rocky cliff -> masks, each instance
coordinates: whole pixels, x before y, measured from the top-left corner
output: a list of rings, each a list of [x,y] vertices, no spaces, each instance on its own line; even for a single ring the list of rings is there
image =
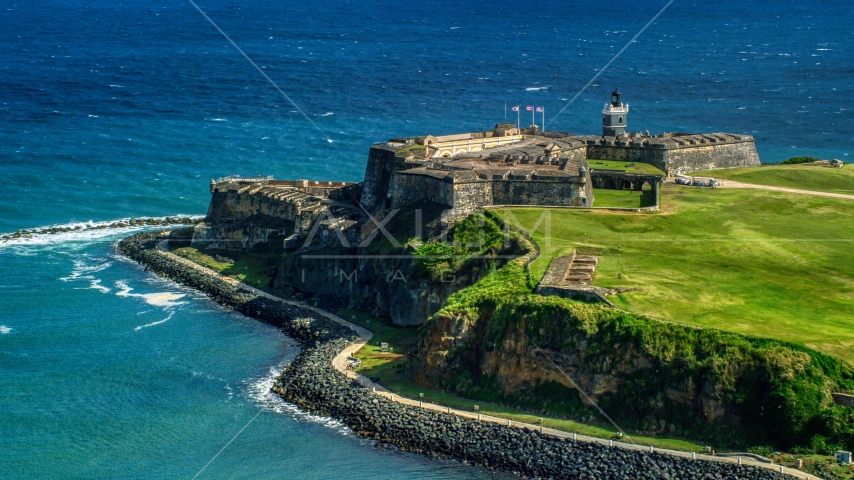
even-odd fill
[[[543,297],[505,286],[515,274],[499,271],[475,286],[450,298],[447,305],[425,325],[416,354],[412,356],[407,371],[417,382],[478,399],[491,400],[584,421],[603,421],[602,415],[590,405],[596,404],[622,427],[639,433],[709,439],[719,445],[740,446],[771,445],[782,447],[809,445],[818,437],[839,445],[854,446],[854,411],[833,404],[832,391],[854,387],[854,371],[812,350],[781,342],[751,338],[710,329],[698,329],[667,324],[598,305],[586,304],[554,297]],[[520,273],[522,266],[511,263],[506,269]]]

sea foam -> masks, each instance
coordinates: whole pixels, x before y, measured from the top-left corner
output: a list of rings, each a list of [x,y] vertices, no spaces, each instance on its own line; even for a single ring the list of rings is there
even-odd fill
[[[168,321],[173,317],[174,313],[174,311],[169,313],[169,314],[165,319],[158,321],[153,322],[145,325],[135,327],[133,331],[138,331],[144,328],[146,328],[162,324]]]
[[[349,435],[352,431],[342,422],[331,418],[311,414],[300,409],[296,405],[286,402],[271,390],[276,380],[281,374],[282,370],[288,362],[285,362],[277,366],[270,367],[267,374],[246,381],[246,394],[263,410],[280,414],[286,414],[297,420],[318,424],[336,431],[344,435]]]
[[[168,309],[186,303],[176,301],[186,296],[186,294],[169,292],[160,292],[145,294],[141,294],[131,293],[134,288],[129,287],[125,281],[116,281],[115,286],[120,290],[115,294],[120,297],[133,297],[142,298],[148,304],[157,307]]]

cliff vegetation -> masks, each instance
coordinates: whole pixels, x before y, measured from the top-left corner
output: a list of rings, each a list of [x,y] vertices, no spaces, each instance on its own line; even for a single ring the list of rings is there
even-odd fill
[[[455,394],[521,406],[553,415],[586,420],[600,417],[574,386],[585,392],[627,432],[703,439],[731,447],[768,446],[783,448],[798,446],[825,454],[838,447],[854,445],[854,411],[832,404],[831,391],[854,389],[854,372],[833,358],[794,344],[734,334],[714,329],[676,325],[601,306],[534,294],[521,258],[454,295],[423,329],[417,353],[410,357],[409,370],[417,382],[440,387]]]

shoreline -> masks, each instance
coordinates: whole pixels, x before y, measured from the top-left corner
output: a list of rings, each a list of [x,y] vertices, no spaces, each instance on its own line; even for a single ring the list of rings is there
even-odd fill
[[[776,471],[746,458],[742,466],[737,459],[692,457],[688,452],[666,452],[636,445],[620,445],[607,440],[584,437],[525,424],[515,424],[503,419],[482,418],[478,415],[397,397],[344,366],[347,356],[369,341],[372,333],[321,309],[276,297],[160,249],[164,237],[151,231],[124,238],[116,246],[117,251],[143,265],[145,269],[199,291],[224,306],[276,327],[299,343],[303,350],[283,371],[271,389],[285,400],[310,413],[332,417],[344,423],[357,435],[394,446],[404,451],[455,460],[529,478],[596,478],[616,476],[635,478],[702,478],[708,474],[737,478],[773,479],[796,478],[816,478],[797,470],[785,469]]]

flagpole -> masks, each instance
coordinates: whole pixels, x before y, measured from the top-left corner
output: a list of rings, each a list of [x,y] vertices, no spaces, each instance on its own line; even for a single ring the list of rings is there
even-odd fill
[[[532,125],[535,125],[535,107],[532,107]]]
[[[542,107],[542,123],[543,129],[542,127],[542,132],[545,133],[544,113],[544,107]]]
[[[517,108],[517,130],[521,129],[520,128],[520,108],[521,107]]]
[[[506,102],[505,100],[504,105],[504,118],[506,121],[507,117],[507,111],[506,106],[507,108]]]

